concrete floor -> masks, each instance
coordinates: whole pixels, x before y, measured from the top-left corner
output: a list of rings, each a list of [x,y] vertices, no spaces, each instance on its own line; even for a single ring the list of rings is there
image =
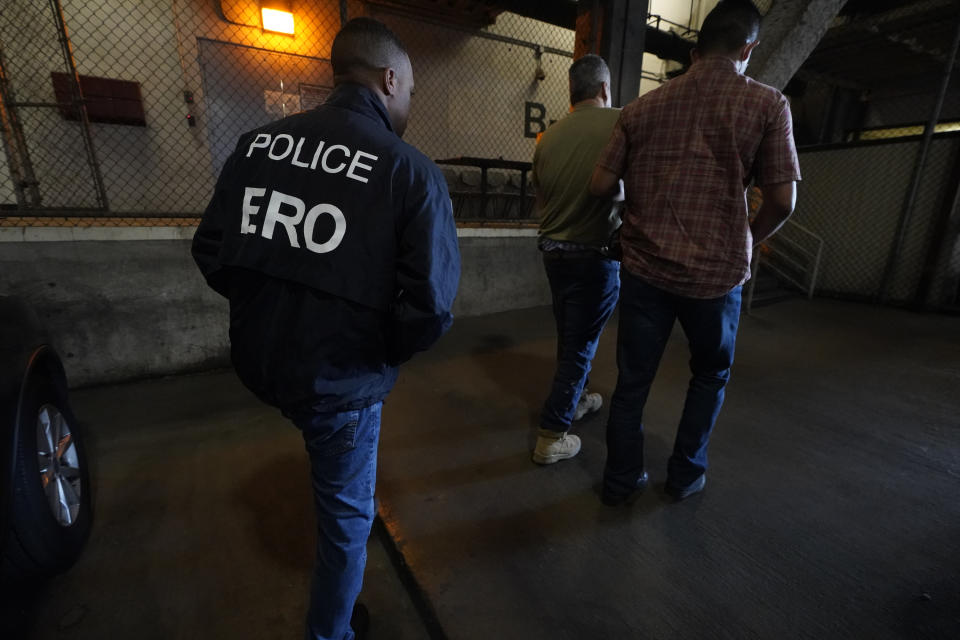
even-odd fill
[[[680,504],[668,503],[653,489],[630,508],[603,508],[596,493],[603,464],[605,409],[578,427],[585,449],[576,459],[541,469],[529,461],[537,414],[552,373],[553,329],[549,309],[537,309],[459,321],[434,351],[417,357],[405,370],[384,411],[378,490],[383,520],[428,602],[427,624],[438,623],[444,632],[429,632],[378,539],[373,538],[364,598],[373,613],[372,639],[742,638],[960,638],[960,323],[957,319],[827,301],[793,301],[757,310],[743,321],[733,377],[711,448],[709,480],[705,493]],[[91,542],[80,562],[24,608],[38,640],[93,638],[299,638],[312,549],[312,520],[306,463],[298,433],[241,389],[232,374],[217,373],[81,391],[74,395],[76,413],[89,423],[96,463],[97,519]],[[687,379],[684,337],[673,335],[647,409],[648,465],[654,485],[661,483]],[[616,379],[613,325],[601,343],[590,386],[608,398]]]
[[[87,426],[88,443],[94,463],[95,523],[89,544],[77,564],[36,598],[23,600],[2,613],[19,619],[18,628],[7,636],[0,624],[0,639],[73,640],[302,639],[307,590],[312,566],[315,530],[308,464],[299,432],[246,391],[230,371],[83,390],[72,394],[75,413]],[[371,535],[363,599],[375,613],[371,621],[371,637],[422,640],[428,634],[379,537]]]
[[[603,467],[605,410],[578,428],[585,445],[579,457],[544,469],[528,461],[538,412],[552,374],[553,330],[547,309],[461,322],[453,339],[406,370],[386,414],[379,486],[383,516],[451,639],[574,638],[960,638],[960,321],[837,302],[798,300],[760,309],[743,321],[737,364],[711,448],[711,468],[706,492],[681,504],[669,504],[654,490],[628,510],[601,506],[596,491]],[[668,348],[646,412],[648,465],[653,484],[662,484],[688,376],[685,340],[677,331]],[[615,384],[615,331],[606,332],[595,364],[591,387],[607,396]]]

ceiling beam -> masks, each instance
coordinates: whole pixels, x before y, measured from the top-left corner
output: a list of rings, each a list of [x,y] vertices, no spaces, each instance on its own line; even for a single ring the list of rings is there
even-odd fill
[[[748,71],[749,75],[759,81],[782,90],[814,50],[845,4],[847,0],[777,0],[763,19],[760,34],[760,43],[755,50]]]

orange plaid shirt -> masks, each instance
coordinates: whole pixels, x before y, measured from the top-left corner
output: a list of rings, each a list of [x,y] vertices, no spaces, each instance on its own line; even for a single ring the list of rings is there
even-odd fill
[[[745,191],[751,181],[762,186],[801,179],[788,101],[779,91],[738,73],[732,59],[711,56],[695,63],[686,74],[631,102],[624,109],[598,164],[624,178],[626,202],[621,237],[624,269],[650,284],[681,296],[704,299],[720,297],[749,279],[752,245]]]

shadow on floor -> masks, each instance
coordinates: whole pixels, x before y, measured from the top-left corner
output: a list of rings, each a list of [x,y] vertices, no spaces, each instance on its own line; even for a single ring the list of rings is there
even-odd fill
[[[260,552],[277,563],[298,571],[310,566],[314,559],[316,528],[306,454],[295,454],[291,452],[269,460],[252,468],[249,473],[235,489],[232,498],[245,509],[245,528],[255,533]]]

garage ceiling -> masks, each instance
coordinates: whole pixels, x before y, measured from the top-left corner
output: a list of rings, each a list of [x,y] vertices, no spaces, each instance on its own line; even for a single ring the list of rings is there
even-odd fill
[[[844,9],[836,24],[830,29],[804,64],[798,76],[802,79],[824,81],[832,85],[869,93],[873,97],[927,93],[935,90],[942,75],[956,30],[960,12],[957,0],[851,0]]]
[[[849,0],[835,23],[806,61],[797,76],[801,80],[823,81],[831,85],[863,92],[874,98],[930,92],[935,90],[944,68],[958,20],[958,0]],[[501,0],[371,0],[369,4],[405,14],[472,29],[492,25],[501,13],[508,11],[567,28],[573,28],[577,10],[577,0],[523,0],[508,2]],[[657,46],[655,32],[648,35],[647,49],[665,58],[685,60],[689,43],[668,47]]]
[[[477,29],[491,25],[502,12],[510,12],[571,30],[575,28],[577,13],[577,0],[527,0],[508,2],[500,0],[369,0],[367,4],[400,14],[464,28]],[[691,40],[675,33],[661,30],[652,24],[647,24],[645,38],[645,50],[663,59],[685,63],[689,61],[689,52],[693,45]]]

